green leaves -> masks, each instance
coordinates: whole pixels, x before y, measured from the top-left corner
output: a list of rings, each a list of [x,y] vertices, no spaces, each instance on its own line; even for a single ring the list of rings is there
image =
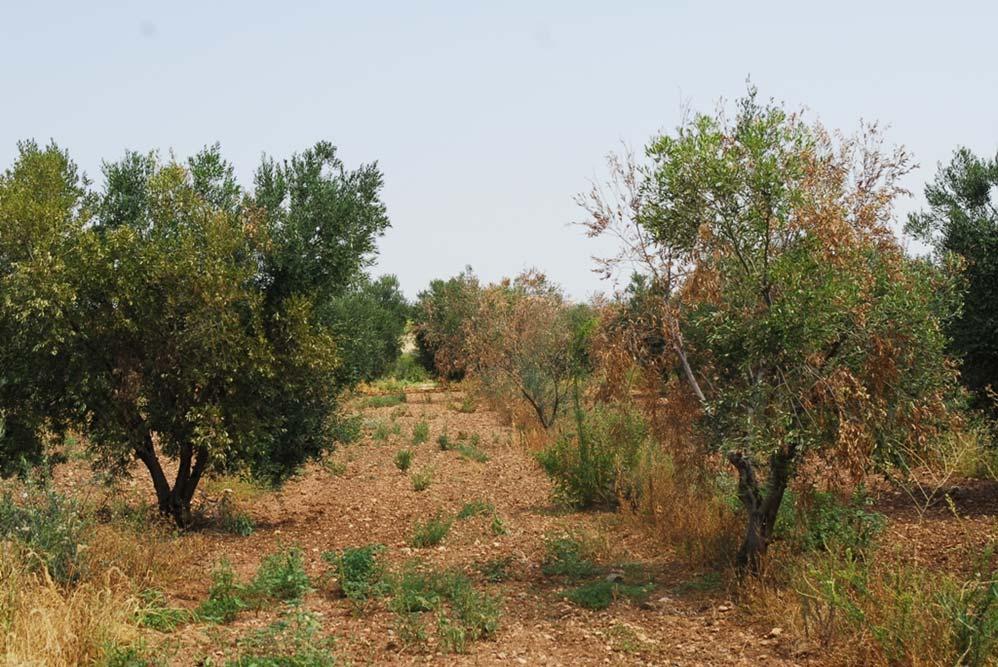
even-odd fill
[[[358,279],[388,221],[380,196],[381,174],[373,164],[348,172],[329,143],[321,143],[283,163],[264,161],[253,194],[242,191],[216,143],[183,162],[134,152],[103,166],[104,182],[100,192],[90,192],[66,154],[54,146],[42,149],[32,142],[22,144],[20,160],[0,178],[0,352],[3,371],[0,382],[5,427],[0,446],[0,469],[42,452],[38,434],[71,423],[85,432],[104,469],[123,471],[139,452],[154,478],[161,509],[182,515],[205,469],[248,473],[277,483],[332,445],[337,433],[337,394],[357,373],[340,371],[356,343],[359,333],[344,331],[343,318],[330,317],[331,300],[358,283],[357,293],[377,305],[375,329],[391,329],[381,365],[393,363],[406,306],[392,278],[370,283]],[[173,489],[162,473],[158,456],[176,458],[180,467]]]

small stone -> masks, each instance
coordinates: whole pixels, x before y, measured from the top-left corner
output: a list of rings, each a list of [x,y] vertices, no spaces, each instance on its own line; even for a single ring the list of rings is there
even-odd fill
[[[767,635],[768,638],[777,638],[783,633],[783,629],[779,627],[774,627]]]

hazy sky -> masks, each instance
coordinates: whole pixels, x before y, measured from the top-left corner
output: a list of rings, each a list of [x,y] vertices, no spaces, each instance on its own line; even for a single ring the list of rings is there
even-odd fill
[[[640,149],[654,132],[676,126],[683,105],[710,111],[719,97],[739,97],[749,75],[763,96],[810,108],[827,126],[853,130],[861,118],[891,124],[890,139],[908,146],[922,166],[907,183],[917,192],[959,143],[992,156],[998,148],[998,2],[760,2],[403,2],[16,2],[0,0],[0,166],[12,163],[18,138],[56,139],[91,177],[99,177],[100,160],[118,158],[126,148],[175,150],[182,157],[218,140],[246,186],[262,152],[282,157],[324,138],[335,142],[348,166],[377,159],[386,176],[385,196],[393,226],[382,241],[378,271],[396,273],[411,297],[432,278],[452,275],[468,263],[488,281],[536,265],[580,298],[605,287],[591,272],[590,256],[601,248],[568,224],[580,217],[572,197],[603,173],[604,155],[624,143]],[[902,204],[901,212],[918,205],[918,199]]]

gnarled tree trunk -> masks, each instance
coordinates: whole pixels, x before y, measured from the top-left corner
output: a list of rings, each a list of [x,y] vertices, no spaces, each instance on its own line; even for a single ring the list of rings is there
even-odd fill
[[[207,454],[202,450],[194,451],[190,444],[182,445],[177,474],[174,482],[171,486],[157,456],[151,432],[144,436],[142,445],[135,450],[136,457],[145,465],[151,476],[157,497],[158,507],[161,514],[172,517],[179,528],[185,529],[191,526],[191,502],[207,463]]]
[[[747,512],[746,534],[738,552],[736,563],[740,569],[757,572],[773,535],[779,509],[788,484],[797,449],[795,445],[792,444],[770,455],[770,469],[764,492],[760,485],[752,461],[740,452],[732,452],[728,454],[728,461],[737,469],[739,477],[738,495]]]

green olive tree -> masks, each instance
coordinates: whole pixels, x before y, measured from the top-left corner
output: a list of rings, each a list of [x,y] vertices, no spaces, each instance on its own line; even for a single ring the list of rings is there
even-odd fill
[[[160,510],[182,526],[189,525],[191,500],[203,475],[210,470],[245,473],[277,483],[332,445],[337,425],[337,396],[343,384],[334,329],[319,315],[327,303],[347,289],[371,260],[375,240],[389,224],[379,196],[382,178],[374,165],[347,172],[329,144],[321,143],[281,164],[265,158],[251,193],[240,188],[216,145],[183,162],[159,159],[156,154],[129,153],[120,161],[104,165],[104,185],[98,192],[89,193],[64,155],[54,148],[42,153],[30,144],[3,184],[4,191],[21,193],[1,223],[20,240],[20,252],[41,267],[14,262],[4,279],[11,284],[30,283],[31,289],[5,290],[4,328],[13,314],[38,304],[37,327],[44,332],[42,352],[57,358],[60,367],[51,371],[48,358],[23,361],[25,372],[39,371],[42,379],[10,400],[17,423],[38,434],[47,415],[54,415],[84,431],[102,469],[123,474],[137,458],[150,474]],[[51,187],[35,187],[37,163],[42,163]],[[4,358],[18,354],[18,348],[5,342]]]

